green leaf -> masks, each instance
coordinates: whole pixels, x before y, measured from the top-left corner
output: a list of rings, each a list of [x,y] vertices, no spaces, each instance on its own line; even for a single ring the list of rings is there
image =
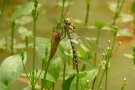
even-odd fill
[[[70,86],[71,83],[74,78],[74,76],[73,76],[71,77],[70,77],[66,80],[63,82],[62,86],[62,90],[69,90]]]
[[[59,47],[57,51],[59,52],[57,52],[59,56],[60,56],[64,63],[66,63],[68,61],[68,57],[66,55],[62,46],[60,44]]]
[[[66,70],[65,75],[65,79],[67,79],[74,75],[76,73],[76,69],[73,69],[73,66],[71,65],[66,64]],[[61,72],[59,78],[61,80],[63,80],[63,72]]]
[[[116,12],[117,4],[116,2],[110,2],[106,4],[108,5],[108,7],[112,12]]]
[[[129,37],[133,37],[133,33],[132,35],[130,32],[123,30],[119,30],[118,33],[119,36]]]
[[[135,1],[133,1],[132,6],[132,11],[135,15]]]
[[[61,64],[61,60],[62,59],[58,58],[57,59],[51,62],[49,67],[48,72],[49,73],[51,74],[55,81],[57,81],[59,77]],[[44,81],[46,82],[44,86],[44,87],[50,89],[48,88],[52,88],[54,83],[55,83],[57,82],[52,82],[49,80]],[[48,77],[48,79],[49,79],[49,78]]]
[[[50,46],[50,42],[52,42],[47,38],[37,37],[36,40],[37,46],[40,46],[45,47],[46,45],[46,44]],[[49,48],[49,50],[50,50],[50,49]]]
[[[26,45],[23,43],[18,43],[14,45],[14,49],[22,49],[26,48]]]
[[[22,89],[23,90],[31,90],[31,88],[32,87],[28,86]]]
[[[133,59],[133,56],[130,54],[125,53],[124,56],[130,59]]]
[[[98,72],[98,69],[91,69],[93,70],[81,72],[79,75],[79,90],[89,90],[91,87],[92,82],[96,76]],[[70,84],[70,89],[68,90],[76,90],[76,76],[72,81],[71,86]]]
[[[68,40],[64,40],[66,41],[62,40],[60,43],[61,46],[65,46],[63,47],[65,51],[69,52],[71,49],[71,45],[69,43],[71,42]]]
[[[57,82],[60,72],[61,64],[61,59],[59,58],[57,58],[51,62],[49,68],[48,72],[54,77]]]
[[[86,3],[89,4],[91,3],[91,0],[85,0]]]
[[[9,90],[7,85],[6,85],[1,82],[0,83],[0,90]]]
[[[91,69],[95,68],[95,67],[92,62],[89,61],[89,59],[84,59],[86,58],[79,57],[79,60],[83,62],[85,64]]]
[[[134,20],[132,19],[134,19],[132,15],[124,13],[121,13],[120,15],[121,17],[117,19],[118,24],[119,23],[123,22],[124,23],[129,22]]]
[[[72,22],[78,24],[82,24],[84,22],[79,19],[72,19]]]
[[[16,25],[17,24],[24,25],[29,23],[33,20],[31,16],[24,16],[20,18],[15,20]]]
[[[98,22],[94,23],[94,25],[97,29],[101,29],[107,25],[106,23],[101,22]]]
[[[81,48],[79,48],[77,53],[80,54],[77,56],[88,59],[93,59],[93,55],[92,57],[90,50],[88,49],[89,50],[85,49],[86,47],[83,48],[81,45]],[[84,46],[84,45],[83,44],[83,46]]]
[[[0,50],[5,50],[6,48],[5,43],[6,45],[6,41],[7,40],[3,39],[1,40],[0,41]]]
[[[26,28],[22,26],[18,28],[18,31],[22,39],[24,40],[26,36],[28,37],[32,36],[32,32],[30,31]]]
[[[22,58],[20,54],[12,56],[11,56],[5,59],[2,63],[0,67],[0,73],[1,71],[0,76],[0,81],[7,85],[15,80],[16,80],[16,78],[20,76],[21,72],[23,71]],[[24,60],[23,60],[25,64],[26,60],[26,56],[27,58],[26,53],[24,53]]]
[[[50,50],[51,45],[50,44],[51,41],[49,39],[45,38],[37,37],[36,39],[38,50],[38,54],[40,59],[42,59],[47,58],[45,56],[47,55]]]
[[[45,57],[45,47],[39,46],[38,47],[38,54],[40,59],[44,59]]]
[[[11,17],[11,19],[12,21],[16,19],[16,18],[29,13],[34,9],[34,3],[32,2],[28,3],[27,3],[21,6],[15,11]]]

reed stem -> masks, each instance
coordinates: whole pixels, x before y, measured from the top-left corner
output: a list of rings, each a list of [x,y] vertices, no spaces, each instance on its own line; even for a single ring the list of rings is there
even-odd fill
[[[100,87],[105,73],[105,69],[104,72],[103,72],[100,80],[99,83],[97,90],[100,90]]]
[[[41,90],[43,90],[46,78],[49,67],[51,59],[50,57],[47,61],[46,68],[45,67],[45,72],[42,83],[41,88]]]
[[[35,77],[34,71],[35,69],[35,61],[36,49],[36,21],[34,21],[33,29],[34,27],[33,35],[34,39],[33,44],[33,56],[32,69],[32,90],[34,90],[35,86],[35,79],[34,81]]]
[[[12,21],[12,25],[11,36],[11,55],[15,54],[14,53],[14,37],[15,25],[15,21]]]
[[[116,12],[111,26],[114,26],[116,24],[116,21],[122,9],[122,7],[123,7],[125,0],[122,0],[123,1],[119,0],[117,1],[117,8],[116,8]],[[121,2],[120,1],[121,1]]]
[[[98,29],[96,41],[96,44],[98,47],[100,34],[100,29]],[[95,51],[94,62],[95,67],[97,63],[97,51]],[[97,77],[95,77],[93,81],[92,90],[94,90],[95,84]]]
[[[90,9],[89,11],[90,7],[90,4],[87,4],[87,5],[86,9],[87,7],[86,12],[85,21],[85,25],[87,25],[89,18],[89,13]]]
[[[65,77],[66,67],[66,62],[64,62],[64,66],[63,73],[63,83],[65,81]]]

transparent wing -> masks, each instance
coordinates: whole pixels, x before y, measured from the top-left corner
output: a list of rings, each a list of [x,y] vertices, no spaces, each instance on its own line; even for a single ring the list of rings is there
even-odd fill
[[[102,51],[103,53],[104,49],[102,48],[101,47],[101,46],[96,45],[96,43],[94,41],[86,39],[77,35],[76,33],[72,33],[72,41],[76,44],[80,46],[82,48],[87,51],[90,50],[92,50],[94,53],[96,51],[101,52]]]

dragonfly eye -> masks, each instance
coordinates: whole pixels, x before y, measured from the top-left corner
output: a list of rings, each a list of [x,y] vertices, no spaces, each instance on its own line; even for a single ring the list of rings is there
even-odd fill
[[[70,19],[68,18],[64,20],[65,24],[71,25]]]

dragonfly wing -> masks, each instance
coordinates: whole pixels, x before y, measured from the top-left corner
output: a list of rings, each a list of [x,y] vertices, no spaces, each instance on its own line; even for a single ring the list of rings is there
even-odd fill
[[[74,33],[75,34],[71,36],[75,37],[71,40],[75,43],[80,45],[78,46],[81,46],[83,49],[88,50],[94,50],[94,52],[97,51],[101,51],[99,52],[104,51],[103,47],[102,49],[100,45],[99,47],[94,41],[88,40],[82,37],[81,37]]]

